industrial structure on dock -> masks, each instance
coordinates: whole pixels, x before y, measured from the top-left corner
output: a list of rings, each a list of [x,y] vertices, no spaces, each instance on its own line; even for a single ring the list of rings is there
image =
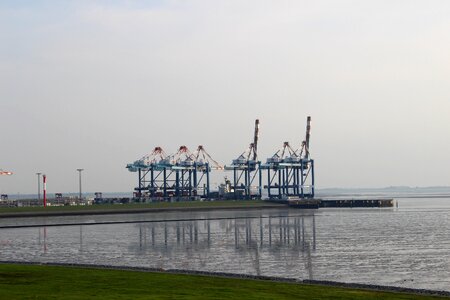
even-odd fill
[[[161,147],[155,147],[153,151],[139,160],[127,165],[129,171],[138,173],[138,187],[135,188],[134,197],[140,199],[165,199],[174,198],[179,199],[208,198],[210,191],[210,173],[212,169],[220,170],[224,168],[214,160],[206,151],[201,144],[193,154],[186,146],[180,146],[179,150],[173,155],[167,155]]]
[[[298,149],[292,148],[289,142],[285,142],[281,149],[263,163],[258,158],[259,121],[255,121],[253,141],[246,150],[227,166],[223,166],[213,159],[201,144],[193,153],[185,146],[180,146],[175,154],[169,155],[160,147],[155,147],[151,153],[127,165],[126,168],[131,172],[138,173],[138,185],[135,189],[134,198],[139,201],[155,201],[209,199],[260,199],[264,197],[280,200],[314,198],[314,161],[310,156],[310,147],[311,117],[307,116],[306,136]],[[225,183],[220,185],[218,191],[211,191],[210,176],[212,171],[232,171],[231,180],[225,179]]]
[[[289,144],[289,142],[284,142],[282,148],[276,152],[273,156],[267,159],[266,163],[260,166],[266,171],[267,184],[265,187],[267,190],[269,198],[297,197],[300,198],[314,198],[314,161],[310,157],[309,149],[310,131],[310,126],[311,118],[307,117],[307,122],[306,137],[299,150],[294,150]]]
[[[249,145],[248,149],[235,159],[233,160],[231,165],[225,167],[225,170],[233,171],[233,176],[232,189],[227,188],[228,195],[231,195],[235,199],[244,199],[261,198],[262,194],[262,189],[261,162],[258,161],[257,150],[259,134],[259,121],[258,118],[255,122],[255,128],[253,142]],[[254,184],[256,179],[256,187]]]

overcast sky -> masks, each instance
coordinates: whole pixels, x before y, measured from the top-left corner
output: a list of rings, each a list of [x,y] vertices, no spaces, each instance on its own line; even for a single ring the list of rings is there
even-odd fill
[[[271,156],[286,140],[298,148],[304,136],[306,116],[312,115],[311,153],[316,162],[316,187],[380,187],[396,185],[421,186],[450,185],[450,1],[377,0],[371,1],[255,1],[0,1],[0,168],[13,171],[14,175],[0,177],[0,193],[36,193],[38,171],[48,174],[48,192],[73,192],[78,190],[77,168],[84,168],[84,191],[131,191],[136,184],[137,174],[128,172],[125,166],[160,145],[171,154],[182,144],[194,150],[201,143],[221,164],[230,164],[251,142],[255,117],[260,119],[260,159]]]

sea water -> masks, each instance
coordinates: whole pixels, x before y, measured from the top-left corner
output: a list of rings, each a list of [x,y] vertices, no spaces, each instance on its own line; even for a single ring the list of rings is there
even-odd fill
[[[375,284],[450,291],[450,198],[415,199],[403,198],[397,199],[398,207],[390,208],[370,208],[302,210],[293,209],[234,210],[199,212],[176,212],[116,215],[0,219],[0,226],[25,225],[34,227],[0,229],[0,261],[53,262],[148,267],[235,273],[358,283]],[[100,224],[104,222],[127,222],[115,224]]]

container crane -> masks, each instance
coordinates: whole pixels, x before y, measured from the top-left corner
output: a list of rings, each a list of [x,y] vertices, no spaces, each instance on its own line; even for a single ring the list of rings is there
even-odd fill
[[[162,148],[158,146],[154,148],[154,149],[151,153],[144,156],[140,159],[132,163],[127,164],[126,168],[131,172],[138,172],[138,187],[135,188],[135,196],[139,201],[146,197],[142,194],[148,192],[152,195],[154,194],[153,180],[154,176],[154,170],[157,165],[161,164],[170,163],[170,159]],[[150,181],[145,177],[150,173],[151,177]]]
[[[233,187],[235,199],[245,198],[243,199],[260,198],[261,196],[261,178],[260,161],[257,161],[257,151],[259,132],[259,120],[255,119],[255,127],[253,141],[249,146],[247,150],[243,152],[240,156],[233,160],[231,165],[225,167],[225,170],[233,170]],[[257,176],[259,181],[257,194],[252,194],[252,184]]]
[[[308,115],[307,120],[306,132],[305,139],[302,141],[300,149],[295,150],[290,146],[288,142],[284,143],[282,148],[276,152],[273,156],[268,158],[265,164],[261,165],[261,169],[266,170],[267,185],[264,185],[270,199],[308,198],[314,198],[314,162],[310,157],[309,147],[311,127],[311,117]]]
[[[300,183],[301,158],[294,149],[290,146],[289,142],[284,142],[283,146],[273,156],[268,158],[265,164],[260,167],[267,171],[267,183],[266,188],[270,199],[281,199],[284,197],[298,197],[300,192],[299,181]]]
[[[197,171],[195,163],[195,158],[186,145],[182,145],[172,157],[171,162],[172,166],[168,168],[165,168],[162,184],[164,198],[173,196],[177,198],[191,197],[196,194],[196,190],[195,190],[197,178]],[[169,177],[173,172],[175,176],[175,179]]]
[[[198,197],[208,198],[210,189],[210,185],[209,178],[211,169],[223,170],[223,166],[213,159],[201,144],[195,152],[191,152],[187,146],[183,145],[178,148],[176,153],[172,155],[167,155],[161,147],[155,147],[151,153],[132,163],[125,167],[131,172],[139,172],[139,179],[138,186],[135,190],[135,197],[140,201],[144,201],[148,198],[151,200],[168,200],[174,197],[178,199],[184,199],[188,200]]]

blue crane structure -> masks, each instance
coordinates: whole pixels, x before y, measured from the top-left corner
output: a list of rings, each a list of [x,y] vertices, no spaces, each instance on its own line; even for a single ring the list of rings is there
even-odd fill
[[[265,170],[267,179],[267,183],[264,187],[267,191],[269,199],[307,198],[314,198],[314,160],[310,158],[309,146],[311,123],[311,117],[308,116],[307,120],[306,135],[305,139],[302,143],[300,149],[294,150],[289,144],[289,142],[285,142],[282,148],[276,152],[273,156],[267,159],[266,163],[261,165],[261,169]]]
[[[161,147],[157,147],[149,154],[126,166],[129,171],[138,173],[138,185],[135,189],[135,199],[140,201],[171,200],[193,200],[201,198],[207,198],[223,197],[229,199],[262,199],[263,191],[267,193],[268,199],[297,199],[314,198],[315,193],[314,162],[310,155],[311,116],[307,117],[306,135],[300,146],[296,151],[287,141],[274,155],[270,157],[262,164],[258,157],[259,119],[256,120],[253,141],[245,151],[235,159],[233,159],[231,165],[223,167],[210,156],[200,144],[195,152],[190,152],[186,146],[180,146],[177,152],[172,155],[167,155]],[[223,193],[219,188],[219,193],[210,191],[210,170],[224,170],[233,171],[232,180],[226,180],[221,186]],[[265,177],[263,186],[263,171]]]
[[[225,170],[233,171],[232,192],[234,199],[260,199],[262,195],[262,189],[261,191],[262,184],[261,167],[260,169],[261,162],[257,160],[257,150],[259,134],[259,120],[257,119],[255,123],[254,139],[246,151],[243,152],[240,156],[233,160],[231,165],[225,166]],[[256,179],[257,186],[253,185]]]
[[[138,173],[138,187],[135,188],[134,198],[140,201],[169,200],[169,199],[184,200],[193,200],[199,198],[208,198],[210,191],[210,173],[211,169],[223,169],[206,151],[201,144],[193,154],[186,146],[180,146],[177,152],[173,155],[167,155],[161,147],[157,147],[148,155],[126,166],[129,171]]]

